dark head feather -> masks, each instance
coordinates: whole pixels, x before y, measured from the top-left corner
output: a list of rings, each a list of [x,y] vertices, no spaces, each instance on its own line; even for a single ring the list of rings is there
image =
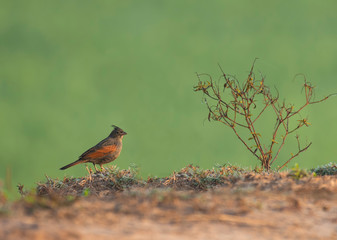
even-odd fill
[[[109,136],[111,137],[122,136],[126,135],[127,133],[122,130],[122,129],[115,125],[113,125],[111,126],[115,128],[114,129],[110,134]]]

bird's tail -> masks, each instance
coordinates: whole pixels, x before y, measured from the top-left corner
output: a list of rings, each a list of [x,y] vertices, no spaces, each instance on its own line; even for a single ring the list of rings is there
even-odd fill
[[[79,160],[76,161],[65,166],[61,168],[60,169],[60,170],[64,170],[70,167],[74,166],[78,164],[83,163],[83,161]]]

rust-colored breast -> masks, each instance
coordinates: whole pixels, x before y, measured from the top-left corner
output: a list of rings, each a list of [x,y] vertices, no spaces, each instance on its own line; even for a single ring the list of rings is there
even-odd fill
[[[114,152],[117,148],[117,146],[115,145],[111,145],[109,146],[105,146],[85,156],[85,158],[98,158],[103,157],[109,154]]]

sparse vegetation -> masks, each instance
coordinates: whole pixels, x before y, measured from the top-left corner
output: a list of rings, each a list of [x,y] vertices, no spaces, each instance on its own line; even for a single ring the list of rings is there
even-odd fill
[[[189,165],[176,172],[173,172],[170,176],[161,178],[155,177],[149,177],[145,180],[139,177],[137,168],[132,167],[122,170],[115,166],[110,167],[105,169],[105,171],[94,173],[88,168],[89,175],[80,178],[66,177],[62,180],[58,179],[52,179],[46,176],[46,182],[38,183],[36,189],[32,191],[25,191],[23,185],[18,185],[18,190],[26,202],[38,206],[52,206],[54,201],[60,201],[61,205],[66,204],[80,197],[84,197],[93,196],[102,197],[114,195],[115,193],[132,189],[164,189],[171,188],[177,190],[185,190],[204,191],[225,186],[245,186],[248,182],[256,181],[254,186],[263,189],[273,188],[274,186],[270,183],[271,179],[285,184],[292,179],[298,180],[301,179],[315,177],[317,171],[317,175],[327,175],[328,171],[331,176],[336,165],[331,163],[323,167],[317,168],[314,173],[300,168],[297,163],[289,172],[284,172],[280,173],[276,172],[272,173],[263,171],[260,167],[250,170],[228,164],[218,165],[211,169],[203,169],[197,166]],[[48,201],[40,199],[42,197],[49,197]],[[324,168],[326,174],[321,174]],[[281,183],[280,187],[283,187]]]
[[[208,109],[208,120],[217,121],[232,129],[235,134],[247,149],[260,161],[261,165],[264,169],[269,171],[275,162],[284,146],[289,135],[295,135],[297,142],[297,152],[291,155],[278,169],[279,170],[286,166],[292,160],[311,146],[311,142],[303,146],[297,133],[300,128],[311,125],[306,118],[301,117],[300,114],[307,106],[325,101],[334,93],[318,100],[313,100],[314,92],[314,86],[304,77],[303,87],[305,95],[304,103],[300,107],[295,108],[294,104],[279,101],[279,94],[272,94],[271,90],[265,83],[265,77],[254,73],[255,60],[246,79],[242,84],[235,76],[225,74],[221,68],[222,74],[218,81],[214,81],[212,77],[208,74],[197,74],[199,80],[198,85],[194,87],[194,91],[201,91],[204,95],[204,100]],[[269,123],[275,127],[269,136],[262,136],[260,131],[257,127],[257,123],[267,111],[267,109],[271,109],[274,114],[274,122]],[[200,78],[207,77],[206,81]]]
[[[79,238],[90,238],[97,235],[97,226],[105,233],[109,233],[109,238],[116,235],[116,229],[124,229],[123,234],[133,228],[138,237],[137,227],[150,224],[152,230],[157,228],[162,232],[163,225],[172,227],[179,226],[179,233],[186,223],[186,232],[190,229],[191,224],[196,225],[198,229],[206,229],[210,227],[219,226],[219,230],[230,227],[230,231],[242,232],[242,226],[264,228],[264,233],[269,231],[274,237],[275,231],[279,231],[279,236],[286,238],[284,228],[292,228],[294,224],[300,221],[303,229],[300,236],[304,237],[303,232],[308,233],[305,238],[316,236],[314,231],[308,231],[310,225],[317,224],[315,213],[326,226],[333,226],[330,221],[335,221],[336,204],[337,180],[336,176],[318,176],[314,177],[314,173],[300,168],[297,163],[290,171],[279,172],[265,171],[258,167],[253,170],[242,168],[228,164],[218,165],[211,169],[203,169],[197,166],[189,165],[163,178],[149,177],[145,180],[139,177],[137,168],[121,169],[114,166],[105,169],[105,171],[94,173],[88,168],[88,175],[80,178],[66,177],[62,180],[46,177],[46,182],[38,183],[36,189],[28,190],[22,185],[18,185],[18,190],[22,196],[20,200],[10,204],[6,201],[0,201],[0,239],[26,239],[18,236],[27,236],[27,239],[37,239],[42,236],[52,236],[56,239],[66,239],[73,235]],[[332,163],[316,169],[317,173],[324,168],[324,173],[331,173],[337,165]],[[301,211],[309,207],[312,211]],[[135,227],[130,227],[130,223],[136,223]],[[266,220],[265,215],[274,221]]]
[[[332,162],[329,163],[325,165],[321,166],[311,169],[311,171],[320,176],[329,175],[337,175],[337,164]]]
[[[289,174],[289,176],[290,176],[295,179],[298,180],[304,178],[302,177],[306,177],[310,175],[305,169],[302,169],[300,168],[298,163],[296,163],[294,167],[291,170]],[[315,176],[315,174],[312,175]]]
[[[49,195],[66,196],[70,195],[77,196],[87,196],[90,194],[92,195],[103,196],[108,193],[119,191],[126,189],[131,186],[140,186],[144,185],[144,181],[139,178],[138,175],[137,169],[133,167],[125,170],[121,170],[115,166],[111,166],[113,167],[105,168],[105,171],[93,173],[92,169],[87,168],[89,175],[80,178],[66,177],[62,180],[58,179],[52,179],[46,176],[47,181],[44,183],[38,183],[37,190],[37,194],[40,196]]]

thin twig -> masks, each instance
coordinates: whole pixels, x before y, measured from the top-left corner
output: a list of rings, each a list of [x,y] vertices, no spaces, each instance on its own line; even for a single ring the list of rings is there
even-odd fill
[[[236,127],[232,127],[232,128],[236,135],[239,139],[246,147],[250,152],[258,158],[260,157],[246,144],[246,143],[240,136],[237,132],[235,128]]]
[[[279,166],[278,171],[280,170],[288,164],[292,159],[296,157],[302,152],[306,150],[311,146],[312,142],[309,143],[311,144],[309,144],[304,148],[300,150],[287,161],[280,167]]]

